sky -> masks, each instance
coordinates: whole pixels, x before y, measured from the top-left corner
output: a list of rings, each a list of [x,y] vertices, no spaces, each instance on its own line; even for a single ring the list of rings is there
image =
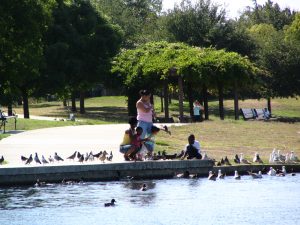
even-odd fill
[[[229,18],[234,18],[239,17],[241,11],[247,6],[252,6],[252,0],[210,0],[213,2],[219,4],[225,8]],[[300,0],[271,0],[275,3],[279,4],[281,8],[289,7],[291,9],[296,11],[300,11]],[[172,9],[175,3],[179,3],[182,1],[180,0],[163,0],[163,10]],[[267,1],[265,0],[257,0],[258,4],[263,4]],[[195,0],[190,1],[195,2]]]

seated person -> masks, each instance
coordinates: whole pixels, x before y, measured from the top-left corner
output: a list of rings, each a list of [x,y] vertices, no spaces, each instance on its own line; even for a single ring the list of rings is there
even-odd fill
[[[202,157],[202,155],[200,153],[200,143],[197,141],[195,141],[195,137],[192,133],[188,138],[189,145],[188,143],[186,146],[186,148],[184,154],[181,159],[184,160],[186,156],[187,158],[188,159],[194,159],[192,158],[201,159]]]
[[[128,122],[129,122],[130,128],[126,130],[123,137],[123,141],[120,145],[120,152],[124,154],[124,156],[125,160],[129,160],[128,156],[128,152],[131,148],[132,147],[131,143],[134,135],[136,134],[135,129],[137,125],[137,121],[136,117],[131,117]]]

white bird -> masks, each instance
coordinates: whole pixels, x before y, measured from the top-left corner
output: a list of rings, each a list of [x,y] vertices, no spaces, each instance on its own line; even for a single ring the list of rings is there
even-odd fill
[[[250,175],[251,175],[253,179],[258,179],[262,178],[262,172],[260,171],[257,173],[248,172],[249,174]]]
[[[241,176],[239,175],[237,170],[235,170],[234,179],[239,180],[241,179]]]
[[[290,159],[291,161],[298,162],[299,160],[297,156],[295,155],[294,151],[291,151],[290,155]]]
[[[218,173],[217,178],[220,179],[224,179],[225,175],[223,174],[222,173],[220,168],[218,171]]]
[[[271,176],[276,176],[276,170],[272,167],[270,167],[270,169],[267,174]]]
[[[211,171],[209,171],[208,180],[216,181],[216,175]]]
[[[209,159],[206,153],[207,152],[203,152],[203,156],[202,160],[208,160]]]
[[[248,164],[252,164],[246,159],[244,159],[243,154],[244,153],[240,153],[240,159],[241,163]]]

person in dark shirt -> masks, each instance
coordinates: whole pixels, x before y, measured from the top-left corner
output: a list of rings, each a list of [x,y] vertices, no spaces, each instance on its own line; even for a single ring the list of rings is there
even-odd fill
[[[192,133],[188,138],[189,145],[188,143],[186,146],[185,152],[181,159],[183,160],[184,159],[187,157],[187,159],[192,159],[196,158],[197,159],[201,159],[202,157],[200,153],[199,154],[199,149],[197,149],[194,145],[195,141],[195,137]]]

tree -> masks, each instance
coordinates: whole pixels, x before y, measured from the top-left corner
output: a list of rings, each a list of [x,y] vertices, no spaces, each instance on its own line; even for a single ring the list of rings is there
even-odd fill
[[[22,95],[23,104],[24,118],[29,118],[29,113],[28,98],[36,87],[37,81],[40,74],[39,69],[42,62],[42,53],[43,46],[42,37],[50,20],[50,14],[53,1],[35,0],[25,0],[21,1],[15,0],[1,0],[0,11],[1,15],[0,22],[1,29],[0,33],[1,47],[1,72],[1,76],[5,73],[6,84],[10,86],[8,88],[10,93],[14,93],[18,92]]]
[[[74,105],[76,92],[80,94],[80,113],[84,113],[84,95],[85,91],[95,84],[100,82],[105,74],[109,72],[111,59],[119,51],[122,35],[119,27],[111,24],[93,8],[89,2],[82,0],[74,0],[72,4],[67,4],[62,1],[58,1],[58,6],[53,11],[54,22],[50,27],[46,36],[47,46],[45,50],[45,54],[47,61],[45,72],[45,76],[51,79],[53,75],[55,79],[60,76],[59,80],[64,83],[64,88],[70,89],[72,96],[72,110],[76,111],[76,106]]]

